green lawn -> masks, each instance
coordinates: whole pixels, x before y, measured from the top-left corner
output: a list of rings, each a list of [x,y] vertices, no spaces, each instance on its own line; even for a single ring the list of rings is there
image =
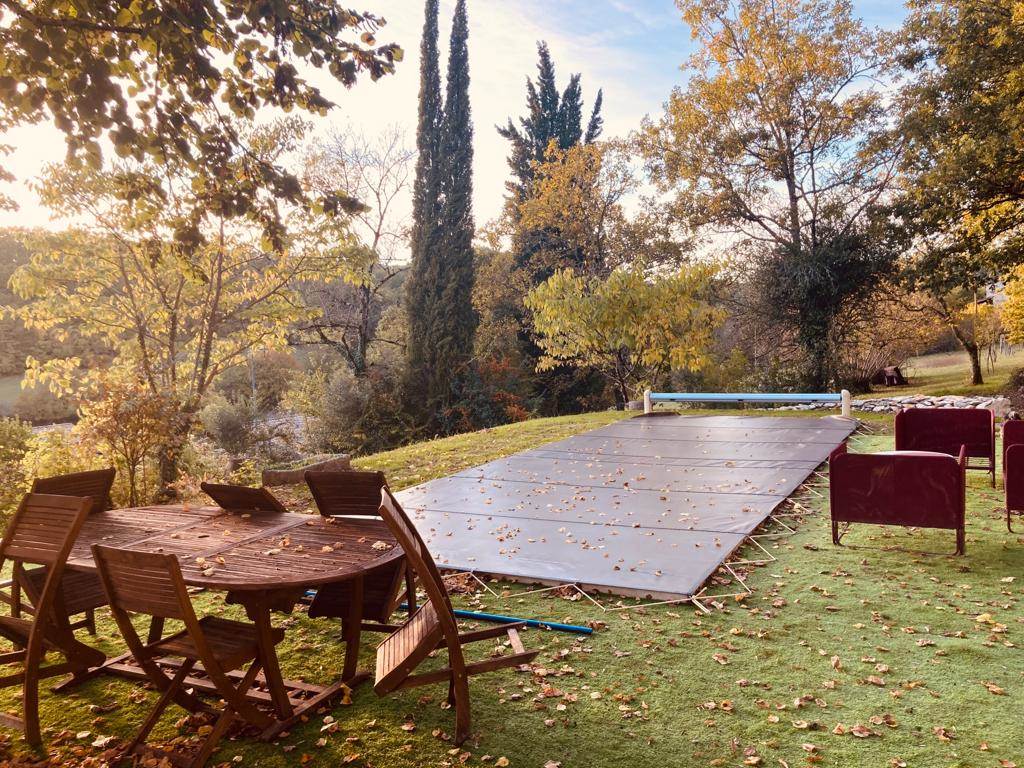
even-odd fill
[[[524,634],[526,645],[543,649],[531,673],[505,672],[473,680],[474,737],[460,750],[447,741],[454,723],[441,685],[380,699],[366,686],[354,693],[351,706],[338,706],[269,746],[243,735],[223,745],[213,762],[268,768],[291,765],[405,767],[465,765],[537,768],[740,766],[991,767],[1024,766],[1019,704],[1024,693],[1024,538],[1006,533],[999,491],[987,486],[987,476],[977,472],[970,477],[967,557],[922,556],[877,548],[901,545],[934,550],[952,550],[952,532],[917,533],[861,527],[847,540],[876,549],[834,548],[828,538],[824,499],[809,492],[801,500],[815,512],[799,521],[794,537],[762,540],[779,560],[746,574],[754,594],[705,616],[691,605],[647,607],[607,613],[586,602],[551,596],[522,596],[520,586],[496,584],[501,600],[485,594],[457,597],[458,604],[601,627],[591,638],[535,630]],[[154,700],[154,693],[111,679],[91,682],[73,695],[43,695],[44,723],[53,764],[100,765],[97,737],[130,735]],[[619,418],[618,413],[535,421],[366,457],[359,465],[385,468],[396,488]],[[290,629],[281,653],[286,675],[325,679],[341,668],[336,627],[298,614],[280,621]],[[889,418],[871,420],[872,433],[853,438],[856,451],[890,448]],[[195,732],[170,714],[152,738],[166,740]],[[104,616],[100,639],[111,652],[119,646],[112,623]],[[11,736],[6,760],[27,758],[18,736]],[[207,610],[224,610],[219,595],[198,598]],[[0,695],[4,707],[16,704],[13,690]],[[337,724],[322,731],[328,714]]]
[[[970,363],[966,352],[941,353],[912,358],[901,367],[910,382],[910,387],[875,387],[872,395],[924,394],[929,395],[989,395],[1001,393],[1006,387],[1010,374],[1016,369],[1024,366],[1024,349],[1019,349],[1008,355],[1000,356],[990,368],[983,359],[983,371],[984,385],[970,385]]]

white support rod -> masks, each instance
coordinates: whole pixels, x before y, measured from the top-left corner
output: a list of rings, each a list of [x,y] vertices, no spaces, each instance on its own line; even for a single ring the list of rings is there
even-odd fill
[[[848,390],[844,389],[841,392],[841,415],[845,418],[852,418],[852,399],[851,394]]]
[[[651,397],[651,389],[646,389],[644,393],[644,413],[649,414],[653,412],[653,405]]]

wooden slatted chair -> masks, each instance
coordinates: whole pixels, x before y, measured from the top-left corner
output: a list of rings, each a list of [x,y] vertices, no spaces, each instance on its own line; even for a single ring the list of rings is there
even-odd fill
[[[26,740],[35,747],[41,743],[38,707],[38,689],[40,680],[68,673],[79,674],[104,662],[105,654],[75,641],[63,602],[61,586],[67,560],[80,530],[90,510],[91,500],[87,498],[28,493],[23,499],[0,540],[0,567],[9,560],[18,568],[28,564],[44,566],[46,575],[42,588],[34,603],[34,614],[31,619],[18,616],[0,616],[0,634],[15,646],[14,650],[0,654],[0,666],[20,664],[22,671],[0,677],[0,688],[22,685],[22,717],[0,712],[0,724],[23,730]],[[47,652],[58,652],[66,656],[64,662],[42,666]]]
[[[322,517],[379,517],[381,491],[388,487],[383,473],[371,471],[337,470],[333,471],[306,471],[304,477]],[[416,606],[415,578],[404,559],[399,559],[366,574],[362,578],[362,630],[391,632],[397,627],[389,622],[402,597],[412,611]],[[309,617],[325,617],[342,619],[344,631],[353,607],[353,595],[358,586],[353,580],[326,585],[318,590],[309,608]],[[403,579],[405,583],[404,594],[399,595]],[[354,628],[348,627],[345,633],[347,638]]]
[[[245,697],[263,667],[255,625],[211,616],[197,619],[176,557],[170,554],[148,553],[93,545],[92,552],[115,620],[134,658],[161,694],[155,707],[125,750],[125,756],[136,752],[172,700],[191,712],[209,709],[183,686],[198,663],[226,703],[212,729],[191,764],[192,768],[202,768],[236,716],[263,729],[271,724],[271,718]],[[131,622],[132,613],[183,622],[184,630],[144,644]],[[172,678],[157,662],[164,656],[184,659]],[[251,664],[236,685],[227,675],[247,664]],[[271,638],[275,645],[283,639],[283,630],[276,629]]]
[[[202,482],[200,487],[209,497],[223,509],[234,512],[249,513],[269,512],[284,513],[288,511],[279,500],[265,487],[255,488],[247,486]]]
[[[31,493],[81,497],[88,497],[93,500],[90,512],[103,511],[113,508],[110,492],[117,472],[114,468],[109,468],[34,479]],[[92,635],[96,635],[95,618],[95,609],[107,604],[97,575],[92,573],[67,571],[62,586],[65,607],[69,616],[85,615],[82,619],[72,624],[72,629],[85,628]],[[21,594],[23,589],[28,592],[30,600],[38,599],[46,579],[45,567],[28,570],[16,569],[12,578],[10,600],[13,616],[32,612],[32,606],[24,604]]]
[[[416,572],[429,599],[409,616],[408,621],[384,640],[377,648],[375,692],[382,696],[399,689],[447,681],[449,685],[448,700],[456,709],[456,745],[463,743],[469,734],[471,717],[468,678],[473,675],[526,664],[536,657],[538,651],[526,651],[517,632],[525,623],[510,624],[467,633],[459,633],[450,599],[440,574],[419,534],[397,501],[386,487],[381,492],[380,513],[405,552],[411,566]],[[513,653],[467,664],[463,654],[463,646],[469,643],[506,636]],[[448,667],[416,674],[415,670],[432,652],[442,647],[448,648]]]

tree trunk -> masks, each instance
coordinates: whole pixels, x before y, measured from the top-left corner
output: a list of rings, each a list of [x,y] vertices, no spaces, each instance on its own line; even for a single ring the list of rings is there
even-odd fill
[[[194,414],[190,412],[181,412],[173,424],[168,438],[157,450],[160,487],[157,494],[159,500],[164,502],[173,501],[178,498],[178,491],[175,485],[180,477],[180,462],[182,454],[188,443],[189,436],[194,418]]]
[[[980,350],[976,343],[972,342],[966,347],[970,358],[971,366],[971,385],[979,385],[983,384],[982,368],[980,358]]]
[[[969,356],[971,364],[971,385],[980,385],[984,383],[983,379],[979,345],[974,339],[970,338],[954,323],[950,323],[954,335]]]

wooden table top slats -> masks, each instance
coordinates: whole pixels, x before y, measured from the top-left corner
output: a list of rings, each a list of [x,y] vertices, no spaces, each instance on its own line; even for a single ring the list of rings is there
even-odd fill
[[[138,550],[174,554],[179,558],[186,584],[213,589],[239,591],[311,587],[342,580],[402,555],[383,520],[368,518],[329,518],[291,513],[261,512],[237,514],[215,507],[158,506],[93,513],[85,523],[67,565],[73,570],[94,570],[90,548],[93,543]]]

